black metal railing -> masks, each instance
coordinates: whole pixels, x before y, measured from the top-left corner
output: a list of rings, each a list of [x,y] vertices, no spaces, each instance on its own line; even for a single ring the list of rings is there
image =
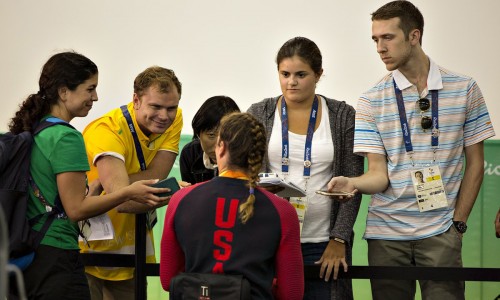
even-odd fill
[[[437,280],[476,281],[487,281],[500,282],[500,268],[473,268],[423,267],[398,267],[376,266],[349,266],[347,273],[339,270],[339,278],[366,279],[416,280]],[[99,253],[87,253],[81,254],[85,265],[92,266],[123,267],[135,267],[136,289],[136,300],[146,300],[146,276],[159,276],[159,264],[146,263],[146,253],[145,249],[146,239],[146,219],[145,214],[138,214],[136,218],[136,238],[135,255]],[[304,276],[309,279],[319,279],[319,266],[315,265],[306,265],[304,268]]]

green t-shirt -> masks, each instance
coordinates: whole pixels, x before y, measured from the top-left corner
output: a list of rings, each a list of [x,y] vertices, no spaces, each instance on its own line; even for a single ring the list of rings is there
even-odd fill
[[[35,137],[31,157],[31,163],[30,168],[32,177],[41,191],[45,199],[53,206],[58,192],[56,177],[59,173],[80,171],[85,172],[89,170],[89,166],[82,134],[76,130],[64,125],[54,125],[42,131]],[[68,219],[58,219],[56,218],[49,228],[42,241],[41,244],[48,245],[63,249],[79,249],[78,242],[78,224]],[[46,212],[45,208],[39,199],[35,197],[30,186],[30,199],[27,212],[28,218],[31,219]],[[44,216],[33,227],[35,230],[39,230],[47,218]]]

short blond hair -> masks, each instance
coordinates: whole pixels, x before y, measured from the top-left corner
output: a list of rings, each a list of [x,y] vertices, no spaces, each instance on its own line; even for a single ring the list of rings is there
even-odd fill
[[[148,88],[155,85],[160,93],[167,93],[171,91],[171,87],[175,86],[180,97],[182,90],[182,85],[176,76],[173,70],[157,66],[151,66],[142,72],[135,78],[134,83],[134,91],[138,96],[142,96]]]

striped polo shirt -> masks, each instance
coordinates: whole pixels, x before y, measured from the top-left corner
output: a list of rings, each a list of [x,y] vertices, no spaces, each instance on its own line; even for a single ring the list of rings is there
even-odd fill
[[[451,226],[454,209],[462,178],[464,163],[464,148],[482,141],[495,135],[488,111],[481,92],[475,80],[470,77],[454,73],[440,67],[430,60],[430,69],[426,89],[419,95],[417,87],[409,82],[402,73],[397,70],[387,75],[372,88],[362,95],[358,102],[354,146],[354,152],[361,155],[372,153],[386,155],[390,183],[388,189],[381,193],[372,195],[368,211],[365,239],[405,240],[421,239],[443,233]],[[448,201],[448,207],[425,212],[419,211],[413,186],[409,171],[423,168],[432,164],[439,165]],[[439,145],[435,154],[431,145],[431,130],[424,131],[421,126],[421,114],[416,101],[423,97],[433,99],[430,90],[438,90],[439,128]],[[402,92],[413,148],[413,165],[405,148],[394,87],[394,81]],[[422,114],[431,117],[431,108]],[[432,163],[435,155],[436,161]]]

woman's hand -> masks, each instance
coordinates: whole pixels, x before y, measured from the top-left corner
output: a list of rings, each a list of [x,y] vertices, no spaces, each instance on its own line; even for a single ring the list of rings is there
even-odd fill
[[[191,183],[183,181],[178,181],[178,183],[181,188],[185,188],[186,187],[191,186]]]
[[[331,239],[328,244],[322,256],[319,261],[314,264],[321,265],[319,277],[324,279],[325,281],[329,281],[331,275],[333,270],[333,279],[336,280],[338,276],[338,273],[341,263],[345,272],[347,272],[348,266],[345,256],[346,251],[345,250],[346,245],[343,243]]]
[[[170,199],[170,196],[160,197],[156,194],[171,192],[169,188],[160,188],[152,187],[151,185],[159,181],[156,179],[151,180],[143,180],[137,181],[124,188],[126,194],[130,200],[150,206],[155,207],[166,205]]]

